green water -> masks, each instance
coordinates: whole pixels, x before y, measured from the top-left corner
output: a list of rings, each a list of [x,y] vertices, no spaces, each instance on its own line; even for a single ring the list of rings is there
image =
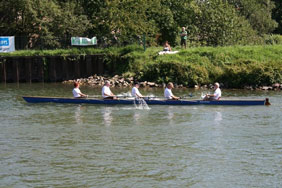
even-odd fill
[[[118,106],[59,104],[28,104],[20,97],[24,95],[51,96],[71,96],[72,87],[59,84],[0,84],[0,187],[143,187],[269,187],[282,187],[282,91],[255,91],[223,90],[223,97],[232,98],[270,98],[271,106],[249,106],[243,107],[237,106],[150,106],[149,110],[137,109],[132,105]],[[174,90],[175,95],[183,96],[193,93],[192,99],[199,99],[202,90]],[[142,94],[162,96],[164,90],[160,89],[140,90]],[[81,87],[82,91],[90,95],[100,94],[100,89]],[[127,89],[111,89],[116,94],[129,91]]]

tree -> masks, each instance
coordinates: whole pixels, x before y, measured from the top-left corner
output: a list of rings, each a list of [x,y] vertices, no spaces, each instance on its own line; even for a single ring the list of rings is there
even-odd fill
[[[169,42],[171,45],[175,45],[175,41],[177,33],[177,25],[175,21],[174,22],[173,14],[169,7],[165,4],[163,4],[161,0],[154,0],[156,1],[151,1],[151,5],[150,6],[147,10],[148,19],[152,21],[155,25],[156,29],[155,35],[156,37],[156,41],[158,44],[162,44],[166,41],[170,41]]]
[[[240,14],[241,15],[245,17],[249,22],[254,30],[258,31],[259,35],[267,34],[271,33],[277,26],[277,23],[272,18],[272,11],[275,6],[272,0],[228,0],[228,2],[234,6]],[[281,4],[281,0],[276,0],[280,1]]]
[[[282,34],[282,4],[281,0],[273,0],[275,3],[275,8],[273,10],[272,15],[273,19],[275,19],[278,24],[278,26],[275,30],[274,32],[278,34]]]
[[[274,32],[282,34],[281,11],[281,0],[169,0],[1,0],[0,13],[0,34],[5,35],[28,36],[30,47],[40,43],[40,42],[46,46],[53,47],[60,47],[59,38],[68,38],[72,36],[85,36],[90,37],[97,36],[98,41],[102,41],[123,44],[131,43],[140,39],[143,34],[146,34],[148,41],[153,45],[155,40],[160,44],[167,40],[172,45],[176,45],[179,38],[179,31],[182,26],[187,27],[189,41],[203,45],[226,45],[254,43],[258,40],[258,35],[262,36],[271,33],[278,25],[275,20],[279,23],[279,27]]]
[[[12,0],[6,1],[2,0],[0,8],[0,23],[1,23],[0,27],[0,31],[2,35],[24,35],[28,34],[34,30],[34,23],[39,21],[36,17],[36,13],[33,9],[33,4],[31,0]],[[9,10],[11,11],[6,11]]]
[[[158,17],[154,18],[158,24],[160,29],[160,32],[162,36],[162,42],[166,40],[168,40],[172,45],[176,45],[177,37],[179,37],[180,28],[183,27],[190,27],[192,23],[193,11],[192,0],[177,0],[179,1],[171,0],[161,0],[161,8],[158,12]]]
[[[249,39],[256,38],[256,32],[252,29],[250,25],[243,17],[239,16],[237,11],[229,4],[220,0],[215,0],[207,2],[199,3],[199,9],[195,9],[194,18],[193,22],[195,26],[191,34],[203,45],[213,46],[224,45],[243,44],[252,40]]]
[[[79,8],[72,2],[62,2],[42,0],[10,0],[8,1],[4,1],[0,9],[1,21],[0,31],[2,35],[9,35],[24,36],[28,38],[29,44],[27,44],[31,47],[35,47],[36,43],[40,43],[40,45],[45,45],[45,47],[60,47],[59,39],[63,37],[77,35],[82,35],[87,30],[89,23],[85,15],[76,15],[75,11]]]
[[[103,38],[107,41],[115,42],[120,43],[127,43],[137,39],[144,34],[150,35],[156,32],[156,28],[154,22],[148,18],[147,10],[151,8],[150,5],[155,1],[139,0],[131,0],[125,1],[115,0],[95,1],[89,0],[91,1],[80,0],[85,9],[85,11],[92,23],[93,27],[89,29],[89,33],[98,36],[98,40]],[[87,7],[84,6],[87,5]]]

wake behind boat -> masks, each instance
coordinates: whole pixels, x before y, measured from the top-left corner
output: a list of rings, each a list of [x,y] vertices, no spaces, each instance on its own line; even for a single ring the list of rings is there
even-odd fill
[[[269,100],[268,98],[259,100],[237,99],[238,100],[230,99],[223,99],[214,101],[192,100],[168,100],[155,98],[145,97],[144,99],[147,104],[150,105],[236,105],[240,106],[257,105],[270,105]],[[54,97],[34,96],[23,96],[23,98],[26,102],[31,103],[62,103],[85,104],[91,104],[114,105],[124,105],[137,104],[140,102],[139,101],[133,98],[123,99],[118,99],[114,100],[108,99],[107,100],[96,98],[78,98],[58,97]]]

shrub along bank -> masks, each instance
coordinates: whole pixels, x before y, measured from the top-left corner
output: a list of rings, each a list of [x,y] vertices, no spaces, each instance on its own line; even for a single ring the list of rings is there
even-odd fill
[[[162,83],[173,82],[187,86],[192,87],[195,85],[202,85],[217,82],[223,83],[225,87],[234,88],[242,88],[246,86],[254,86],[271,85],[275,83],[282,83],[282,45],[276,45],[272,46],[247,46],[215,47],[202,47],[183,50],[177,48],[174,50],[179,50],[180,53],[168,55],[157,55],[161,48],[150,48],[144,53],[141,48],[131,46],[123,49],[116,49],[108,53],[107,59],[108,66],[114,66],[115,74],[122,74],[125,76],[133,76],[140,80],[147,80]]]
[[[20,51],[3,55],[10,56],[48,56],[57,55],[66,56],[71,55],[104,54],[106,66],[107,74],[112,75],[118,74],[128,78],[132,76],[136,79],[142,81],[146,80],[161,83],[173,82],[179,84],[190,87],[194,87],[194,85],[203,85],[218,82],[223,83],[225,87],[232,88],[242,88],[246,86],[254,86],[271,85],[275,83],[282,83],[282,45],[267,45],[263,46],[241,46],[219,47],[204,47],[181,49],[177,47],[172,50],[179,50],[180,53],[168,55],[157,55],[163,49],[159,47],[153,47],[149,48],[144,52],[143,48],[139,46],[129,46],[121,48],[97,49],[89,48],[62,50],[26,51]]]

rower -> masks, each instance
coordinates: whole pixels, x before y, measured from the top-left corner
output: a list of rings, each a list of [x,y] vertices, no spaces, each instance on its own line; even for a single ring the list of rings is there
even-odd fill
[[[174,86],[173,83],[169,82],[167,85],[166,89],[165,87],[164,95],[167,100],[179,100],[180,98],[181,97],[177,97],[173,95],[171,89],[175,87]]]
[[[143,95],[140,93],[138,89],[140,85],[139,86],[139,82],[135,82],[134,85],[134,87],[132,89],[132,96],[136,98],[143,98]]]
[[[117,99],[117,97],[112,93],[110,89],[110,85],[111,85],[109,81],[105,81],[105,83],[102,89],[102,95],[103,99]]]
[[[80,86],[79,82],[74,82],[74,88],[72,92],[75,99],[76,98],[84,98],[89,96],[84,94],[80,91],[79,86],[80,88]]]
[[[214,90],[215,88],[214,94],[207,94],[204,98],[203,100],[211,100],[209,101],[214,100],[219,100],[221,97],[221,91],[219,87],[220,87],[219,83],[216,82],[214,85]]]

